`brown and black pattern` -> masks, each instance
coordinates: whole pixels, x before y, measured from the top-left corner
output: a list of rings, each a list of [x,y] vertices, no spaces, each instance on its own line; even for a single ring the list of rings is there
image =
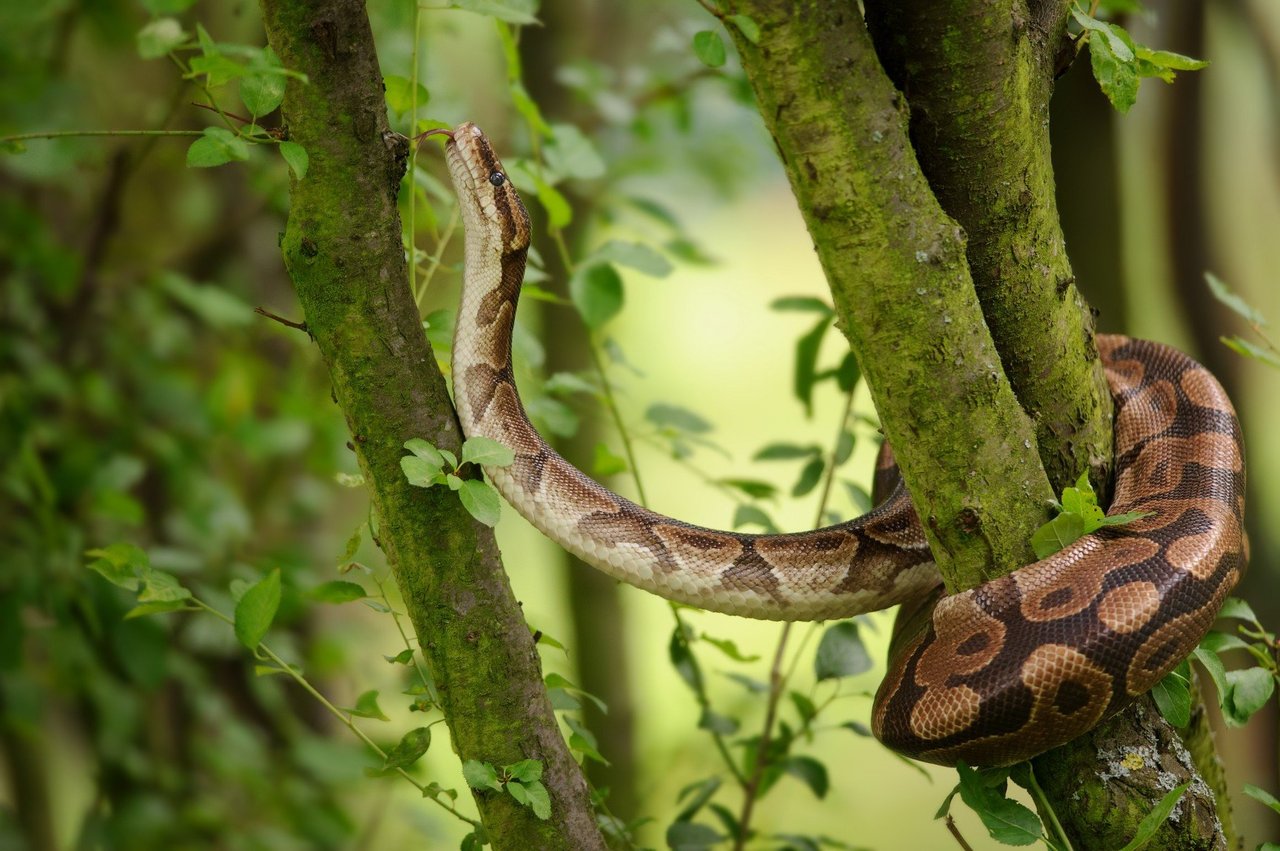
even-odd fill
[[[877,466],[877,508],[861,518],[823,529],[790,535],[747,535],[692,526],[645,509],[592,481],[554,452],[531,427],[511,376],[511,334],[528,243],[528,217],[487,141],[472,124],[455,129],[446,150],[466,229],[466,273],[454,347],[455,397],[465,432],[497,439],[516,451],[513,465],[485,470],[506,499],[537,528],[594,566],[626,582],[682,602],[738,615],[783,620],[826,619],[905,603],[873,715],[874,732],[888,745],[912,757],[941,763],[1004,764],[1018,761],[1074,738],[1151,687],[1195,647],[1243,569],[1243,459],[1236,415],[1217,382],[1200,366],[1167,346],[1104,335],[1097,342],[1117,404],[1115,512],[1151,512],[1145,519],[1088,535],[1059,553],[970,591],[937,600],[938,577],[910,499],[896,479],[887,447]]]

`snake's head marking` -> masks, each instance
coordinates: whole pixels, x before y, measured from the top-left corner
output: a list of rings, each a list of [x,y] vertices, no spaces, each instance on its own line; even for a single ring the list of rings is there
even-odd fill
[[[475,124],[465,121],[447,134],[446,155],[450,172],[459,200],[465,225],[468,229],[479,228],[491,236],[489,243],[502,254],[527,250],[530,242],[530,224],[528,215],[516,190],[487,138]]]

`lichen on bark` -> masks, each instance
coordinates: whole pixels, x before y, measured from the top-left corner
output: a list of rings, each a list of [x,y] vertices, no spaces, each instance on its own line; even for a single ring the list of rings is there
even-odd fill
[[[305,179],[293,182],[289,219],[280,244],[309,328],[330,373],[335,399],[345,415],[377,516],[377,539],[393,569],[424,656],[434,676],[454,749],[461,757],[500,766],[534,758],[544,763],[543,782],[551,796],[551,817],[544,822],[506,793],[473,792],[487,834],[497,848],[604,848],[581,771],[569,753],[543,687],[537,650],[506,578],[491,531],[472,520],[449,490],[410,487],[399,466],[405,440],[417,437],[457,453],[462,439],[444,381],[429,347],[411,294],[396,199],[409,141],[389,130],[382,81],[364,4],[356,0],[262,0],[269,43],[287,67],[307,75],[307,84],[290,79],[282,111],[292,140],[306,147],[311,162]]]

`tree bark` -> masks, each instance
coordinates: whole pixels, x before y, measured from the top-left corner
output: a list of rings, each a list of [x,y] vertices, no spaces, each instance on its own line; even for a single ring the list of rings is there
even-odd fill
[[[1045,519],[1044,500],[1087,468],[1104,494],[1111,461],[1111,404],[1093,347],[1091,317],[1074,287],[1058,224],[1047,133],[1048,98],[1067,7],[1063,3],[961,5],[950,14],[937,3],[866,4],[880,49],[910,98],[916,147],[908,139],[902,99],[879,62],[856,4],[792,0],[734,0],[724,11],[750,15],[761,28],[758,46],[727,21],[828,276],[842,328],[860,362],[949,590],[968,588],[1029,562],[1029,534]],[[1115,731],[1136,726],[1148,737],[1175,738],[1163,720],[1138,708],[1090,736],[1038,760],[1038,776],[1073,754],[1102,760],[1130,743]],[[1215,848],[1222,831],[1216,817],[1165,822],[1151,848]],[[1119,791],[1130,806],[1102,811],[1118,831],[1133,836],[1137,821],[1164,792],[1153,784]],[[1102,848],[1071,791],[1057,788],[1051,803],[1078,848]],[[1213,814],[1213,795],[1201,780],[1181,806]],[[1198,778],[1189,758],[1166,767],[1180,781]],[[993,528],[1011,531],[1007,538],[987,534]]]
[[[408,288],[408,274],[395,202],[409,143],[388,128],[381,78],[365,8],[359,0],[262,0],[268,41],[287,67],[308,75],[306,85],[290,79],[283,108],[290,138],[307,149],[311,164],[305,179],[294,182],[282,251],[311,332],[331,375],[335,399],[344,412],[378,518],[377,538],[395,574],[422,650],[435,679],[456,753],[500,767],[524,759],[540,759],[552,803],[550,820],[541,821],[507,794],[472,790],[485,828],[495,848],[603,848],[581,771],[567,750],[541,681],[539,657],[503,571],[491,531],[471,520],[451,491],[410,487],[399,466],[405,440],[418,437],[458,453],[461,438],[456,418]]]

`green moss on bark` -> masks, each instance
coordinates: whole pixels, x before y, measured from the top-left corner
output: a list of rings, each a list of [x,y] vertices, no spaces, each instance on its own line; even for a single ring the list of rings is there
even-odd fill
[[[733,11],[750,15],[761,28],[758,47],[731,27],[766,124],[775,140],[832,289],[840,325],[857,356],[946,581],[952,590],[968,587],[1033,560],[1029,537],[1045,519],[1053,494],[1038,457],[1032,423],[1019,406],[985,324],[966,261],[964,232],[940,208],[918,166],[906,133],[906,105],[879,65],[863,22],[853,4],[744,0],[733,4]]]
[[[425,339],[410,291],[395,199],[409,143],[388,129],[379,68],[364,6],[359,0],[262,0],[268,39],[287,67],[307,74],[309,85],[290,81],[283,109],[291,138],[308,149],[311,164],[305,180],[295,182],[282,250],[310,330],[329,369],[336,400],[346,416],[379,520],[377,538],[394,570],[423,652],[436,679],[454,747],[460,757],[502,765],[529,758],[541,760],[552,801],[551,820],[541,821],[506,794],[475,792],[482,820],[496,848],[603,848],[580,770],[568,752],[542,685],[539,657],[503,571],[491,531],[473,522],[449,490],[411,488],[399,468],[403,442],[417,436],[457,452],[461,437],[444,382]]]

